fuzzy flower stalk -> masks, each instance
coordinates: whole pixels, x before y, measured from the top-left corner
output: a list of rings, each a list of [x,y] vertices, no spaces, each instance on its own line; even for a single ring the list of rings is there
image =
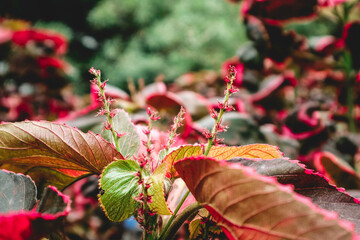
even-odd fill
[[[215,120],[215,125],[214,123],[211,133],[207,130],[204,131],[204,134],[208,141],[207,145],[204,152],[204,155],[207,156],[210,150],[212,145],[214,144],[216,145],[223,141],[217,137],[217,133],[224,132],[226,131],[227,127],[222,124],[222,117],[224,113],[233,110],[233,106],[229,106],[229,99],[230,95],[238,91],[239,90],[235,88],[233,84],[236,77],[237,71],[235,67],[230,65],[229,70],[229,74],[225,79],[226,85],[226,89],[224,93],[224,97],[223,102],[218,102],[218,105],[219,111],[214,110],[216,109],[211,109],[210,113],[211,117]]]
[[[103,108],[101,108],[97,114],[98,115],[105,115],[107,119],[104,125],[105,130],[107,130],[111,131],[114,141],[116,149],[120,152],[119,139],[124,135],[122,134],[117,132],[113,127],[113,117],[116,115],[117,111],[115,110],[111,110],[110,107],[112,101],[113,103],[113,99],[109,98],[107,98],[105,94],[105,90],[106,82],[109,80],[106,80],[102,82],[101,79],[101,71],[96,69],[92,68],[88,72],[96,77],[92,80],[90,80],[91,84],[96,85],[99,89],[97,93],[98,95],[98,100],[103,102]]]

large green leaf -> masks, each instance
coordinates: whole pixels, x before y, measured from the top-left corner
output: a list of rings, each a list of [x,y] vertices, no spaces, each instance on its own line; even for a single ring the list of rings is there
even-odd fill
[[[124,157],[126,159],[130,159],[133,155],[138,153],[140,145],[140,137],[134,124],[132,123],[128,113],[123,110],[119,110],[115,116],[113,118],[113,126],[114,130],[120,134],[124,134],[125,133],[126,134],[119,139],[120,152]],[[110,131],[105,131],[104,133],[106,137],[106,139],[111,139],[111,142],[114,144],[113,136],[110,133]]]
[[[104,167],[116,159],[123,159],[122,155],[109,143],[100,136],[91,132],[84,133],[77,129],[64,125],[42,121],[27,121],[16,123],[6,123],[0,125],[0,166],[9,170],[20,172],[34,176],[34,179],[39,179],[43,170],[34,168],[45,168],[50,170],[46,175],[46,180],[48,184],[53,184],[61,189],[77,179],[90,174],[100,174]],[[53,177],[58,179],[52,183]]]
[[[138,184],[138,178],[135,174],[140,170],[140,166],[135,161],[131,160],[120,160],[112,163],[106,167],[101,176],[99,184],[102,192],[99,196],[99,200],[103,209],[110,220],[118,222],[122,221],[132,216],[136,208],[137,203],[134,198],[139,195],[142,186]]]
[[[357,236],[354,231],[354,226],[348,222],[338,219],[336,214],[320,209],[307,198],[297,194],[289,187],[279,184],[275,179],[259,175],[253,169],[232,163],[220,162],[210,158],[202,157],[184,159],[175,163],[176,170],[186,183],[189,189],[199,203],[203,205],[211,214],[217,223],[223,227],[227,236],[231,239],[324,239],[356,239]]]

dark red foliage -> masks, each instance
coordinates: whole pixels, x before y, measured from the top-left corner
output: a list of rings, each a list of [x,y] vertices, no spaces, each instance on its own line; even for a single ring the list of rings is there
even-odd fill
[[[360,21],[354,21],[345,25],[342,38],[344,42],[346,47],[349,51],[351,54],[352,60],[352,64],[355,69],[359,69],[360,67],[360,44],[359,46],[360,38]]]
[[[242,13],[245,16],[250,14],[256,16],[265,20],[270,23],[277,23],[291,19],[296,18],[301,18],[313,16],[315,13],[317,4],[318,4],[317,0],[301,0],[303,1],[295,0],[290,0],[286,1],[282,0],[245,0],[243,4]]]

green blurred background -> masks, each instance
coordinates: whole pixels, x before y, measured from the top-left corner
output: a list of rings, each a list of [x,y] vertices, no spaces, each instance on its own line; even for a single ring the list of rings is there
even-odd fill
[[[239,5],[232,4],[223,0],[184,0],[180,1],[172,0],[105,0],[101,1],[89,0],[38,0],[34,1],[16,0],[2,1],[0,8],[0,16],[8,18],[21,19],[30,21],[35,27],[53,29],[65,35],[69,41],[69,50],[65,58],[74,68],[69,80],[76,85],[75,89],[79,95],[88,92],[89,87],[87,70],[92,66],[102,70],[105,78],[109,78],[112,84],[127,90],[127,79],[133,79],[144,78],[147,83],[151,82],[158,74],[164,74],[166,82],[170,82],[182,74],[191,71],[206,69],[220,70],[223,61],[235,55],[237,47],[246,40],[245,31],[239,16]]]

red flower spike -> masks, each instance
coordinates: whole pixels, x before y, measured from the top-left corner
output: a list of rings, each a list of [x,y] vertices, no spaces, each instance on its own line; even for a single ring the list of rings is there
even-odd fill
[[[226,106],[222,103],[218,101],[218,108],[220,109],[224,109],[225,107]]]
[[[215,109],[211,108],[213,109],[210,109],[210,116],[214,119],[216,120],[218,117],[218,113]]]
[[[107,121],[104,123],[104,128],[107,130],[111,130],[112,128],[111,124]]]
[[[104,89],[106,85],[106,82],[109,80],[105,80],[105,81],[101,83],[100,88]]]
[[[106,114],[108,112],[103,108],[101,108],[96,115],[97,116]]]
[[[118,138],[120,138],[126,135],[128,134],[126,132],[122,133],[120,133],[116,131],[115,131]]]
[[[89,69],[89,73],[95,75],[97,75],[97,70],[93,67],[92,67]],[[95,80],[95,79],[94,78],[94,80]]]
[[[109,114],[111,118],[116,117],[114,116],[118,113],[117,109],[113,110],[112,110]]]
[[[206,136],[204,137],[208,139],[212,137],[212,135],[208,129],[206,129],[203,131],[203,135]]]

